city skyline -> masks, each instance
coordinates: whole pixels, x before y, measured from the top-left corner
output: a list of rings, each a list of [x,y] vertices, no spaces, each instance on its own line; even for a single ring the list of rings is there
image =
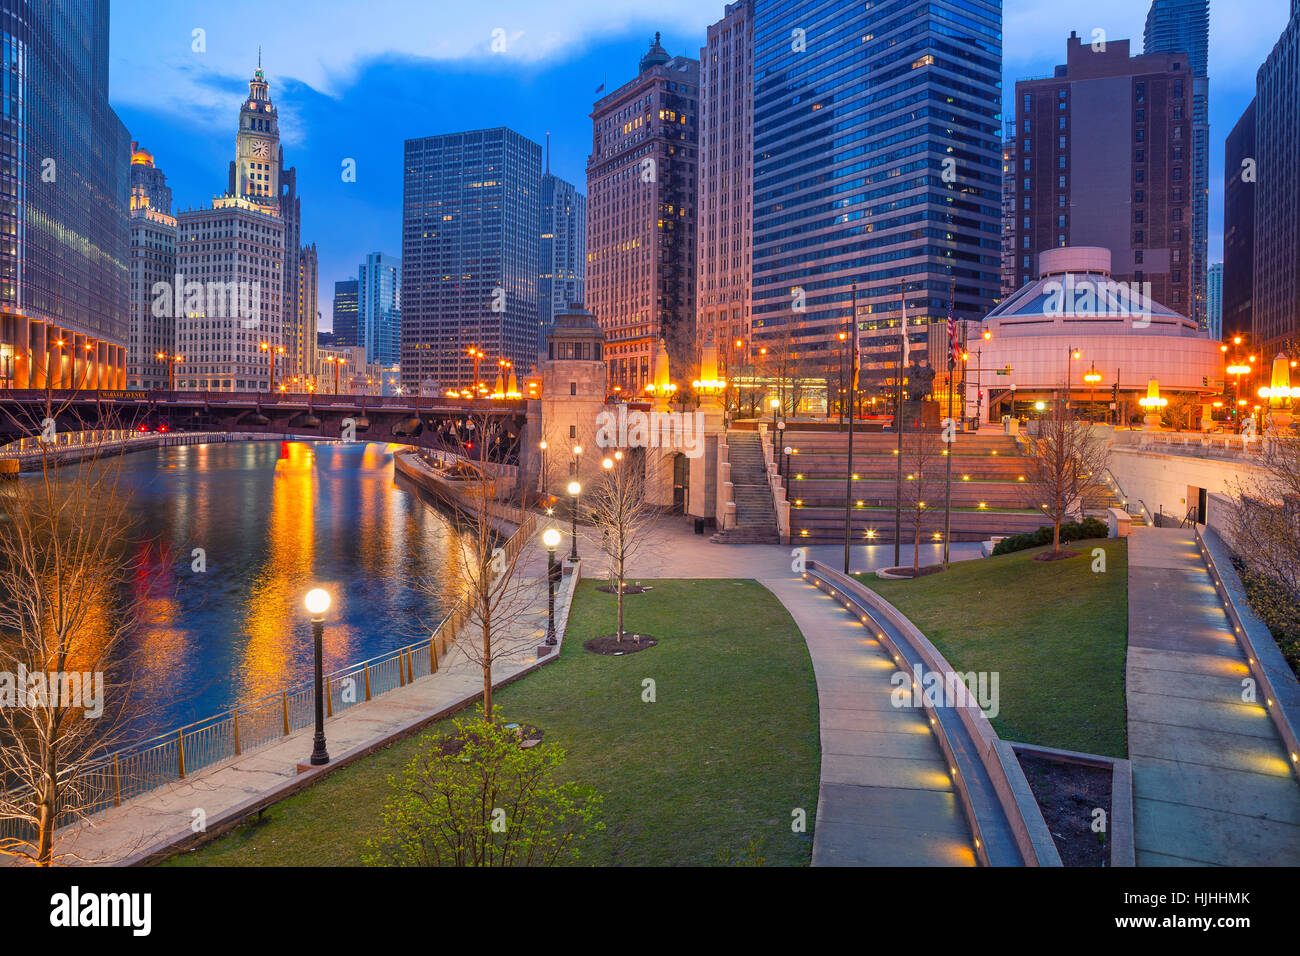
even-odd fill
[[[209,199],[211,179],[228,163],[230,103],[239,102],[261,44],[264,68],[278,92],[284,135],[298,167],[300,194],[313,198],[303,209],[303,235],[317,241],[322,284],[349,278],[369,251],[398,248],[400,237],[403,138],[506,125],[540,144],[550,132],[552,173],[581,185],[590,144],[590,111],[602,82],[614,90],[657,30],[670,54],[698,57],[708,26],[722,18],[725,4],[677,3],[659,4],[652,12],[627,7],[614,17],[604,6],[575,4],[568,19],[530,14],[525,9],[439,13],[438,43],[419,48],[421,31],[385,31],[381,17],[356,36],[351,29],[301,45],[278,39],[289,24],[281,11],[264,10],[265,37],[227,32],[230,6],[201,5],[184,11],[134,9],[130,4],[114,4],[111,17],[110,100],[135,139],[149,148],[168,175],[179,209]],[[1265,0],[1248,24],[1212,4],[1210,30],[1210,177],[1208,262],[1223,258],[1223,140],[1254,94],[1254,76],[1286,24],[1286,0]],[[1016,79],[1050,75],[1070,29],[1089,39],[1098,27],[1140,51],[1148,4],[1095,3],[1086,17],[1074,17],[1049,2],[1004,3],[1003,117],[1010,117]],[[356,160],[357,182],[342,182],[339,168],[346,157]],[[492,53],[493,29],[505,29],[505,51]],[[194,29],[206,29],[203,54],[192,52]],[[417,22],[432,14],[399,3]],[[319,25],[331,23],[326,4]],[[328,309],[322,309],[322,329],[330,321]],[[206,9],[214,11],[208,27],[203,26]]]

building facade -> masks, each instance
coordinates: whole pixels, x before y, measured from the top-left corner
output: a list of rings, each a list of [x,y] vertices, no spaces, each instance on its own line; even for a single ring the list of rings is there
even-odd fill
[[[1206,290],[1206,319],[1205,326],[1211,338],[1217,341],[1223,337],[1222,312],[1223,295],[1222,297],[1224,262],[1218,262],[1210,265],[1207,275]]]
[[[1251,322],[1254,269],[1255,212],[1258,164],[1256,145],[1256,103],[1253,99],[1229,134],[1225,142],[1223,247],[1222,335],[1234,336],[1251,333]]]
[[[337,347],[351,347],[359,344],[358,322],[359,294],[359,283],[357,279],[335,281],[332,318],[333,328],[333,345]]]
[[[1192,74],[1192,146],[1191,181],[1192,197],[1191,297],[1188,317],[1207,325],[1207,290],[1209,207],[1209,90],[1208,67],[1209,35],[1209,0],[1153,0],[1146,19],[1143,49],[1144,53],[1187,53]]]
[[[547,166],[541,181],[541,205],[542,215],[540,251],[539,300],[539,355],[545,346],[546,334],[556,315],[565,312],[570,303],[584,301],[586,268],[586,197],[572,184],[550,173],[548,152]]]
[[[587,307],[597,318],[606,336],[605,350],[610,387],[626,395],[639,394],[651,380],[652,356],[660,340],[667,343],[675,379],[681,380],[694,360],[696,309],[696,229],[699,62],[693,58],[668,56],[657,36],[640,61],[637,76],[597,101],[592,109],[593,143],[587,164]]]
[[[485,354],[478,364],[494,373],[498,360],[511,361],[521,371],[537,360],[541,146],[510,129],[496,128],[405,140],[404,158],[403,229],[401,284],[401,376],[405,390],[440,391],[471,384],[475,360],[470,347]]]
[[[1000,298],[1004,298],[1017,289],[1017,275],[1015,245],[1016,150],[1015,141],[1015,124],[1010,122],[1005,124],[1005,131],[1002,144],[1003,158],[1001,248],[1001,269]]]
[[[161,389],[170,387],[169,363],[174,361],[176,334],[174,302],[178,225],[172,213],[172,193],[161,170],[156,167],[151,153],[132,142],[130,216],[130,327],[125,385],[129,388]]]
[[[108,103],[109,7],[107,0],[48,0],[37,7],[26,0],[0,0],[0,59],[5,83],[0,88],[0,125],[0,382],[15,387],[121,388],[125,382],[130,323],[130,136]]]
[[[390,255],[379,252],[368,254],[365,262],[359,266],[357,312],[358,344],[365,348],[368,362],[389,366],[399,364],[401,344],[401,314],[400,310],[401,262]]]
[[[1192,76],[1185,53],[1145,54],[1130,58],[1128,40],[1111,40],[1096,49],[1072,33],[1067,44],[1067,61],[1050,77],[1016,83],[1017,165],[1016,246],[1020,286],[1037,277],[1039,253],[1062,246],[1092,246],[1110,249],[1115,280],[1151,282],[1151,298],[1184,315],[1192,311],[1194,294],[1192,250],[1193,186]]]
[[[739,0],[726,6],[724,18],[709,27],[700,58],[698,245],[696,342],[701,346],[712,341],[728,374],[750,363],[753,217],[753,8],[751,0]]]
[[[770,375],[789,365],[800,379],[836,380],[844,363],[849,330],[860,334],[864,388],[879,389],[896,376],[904,298],[916,349],[925,354],[930,322],[945,322],[951,305],[958,319],[980,320],[1000,295],[1002,170],[1001,69],[1001,4],[995,0],[944,0],[848,6],[834,0],[755,0],[753,352],[768,349]],[[854,282],[858,315],[853,315]]]
[[[1257,73],[1255,107],[1255,150],[1257,161],[1255,192],[1251,324],[1254,347],[1267,353],[1287,345],[1300,331],[1300,312],[1297,308],[1297,297],[1300,293],[1300,172],[1294,159],[1300,146],[1300,4],[1293,0],[1291,14],[1287,27]]]

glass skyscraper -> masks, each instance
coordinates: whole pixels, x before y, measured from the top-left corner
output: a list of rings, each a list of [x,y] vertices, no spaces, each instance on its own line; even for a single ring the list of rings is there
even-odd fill
[[[333,305],[333,320],[332,325],[334,337],[333,346],[338,348],[358,346],[359,342],[358,327],[358,306],[359,284],[357,279],[335,281]]]
[[[0,0],[0,274],[0,378],[19,387],[122,387],[125,383],[126,349],[129,333],[129,215],[131,139],[108,102],[108,0],[49,0],[37,5],[24,0]]]
[[[543,351],[546,333],[553,323],[554,316],[566,311],[569,303],[584,302],[586,265],[586,198],[574,185],[551,174],[548,167],[541,180],[542,229],[540,249],[538,353]]]
[[[496,128],[405,140],[401,293],[401,382],[406,389],[439,390],[470,385],[475,364],[469,347],[483,351],[479,378],[496,379],[498,359],[510,360],[521,376],[537,358],[541,153],[540,145],[507,128]]]
[[[1191,301],[1186,314],[1206,328],[1206,289],[1208,241],[1209,151],[1208,88],[1209,0],[1153,0],[1147,16],[1144,33],[1144,53],[1187,53],[1193,80],[1192,131],[1193,135],[1192,192]]]
[[[366,362],[389,367],[399,363],[400,356],[400,288],[401,262],[384,253],[370,253],[359,268],[357,310],[357,329],[361,339],[356,343],[366,348]]]
[[[863,380],[868,388],[891,377],[898,350],[903,294],[911,327],[946,321],[951,296],[958,319],[980,320],[999,297],[1002,199],[1001,4],[996,0],[905,0],[848,6],[837,0],[756,0],[755,11],[753,346],[788,355],[802,375],[835,379],[844,351],[838,335],[851,327],[851,284],[857,280],[857,325],[862,335]],[[913,348],[926,352],[928,330],[917,327]],[[929,360],[946,371],[942,358]]]

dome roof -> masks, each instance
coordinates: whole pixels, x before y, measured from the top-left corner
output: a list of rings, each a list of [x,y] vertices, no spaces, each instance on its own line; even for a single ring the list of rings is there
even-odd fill
[[[143,148],[139,148],[134,151],[131,158],[132,165],[144,165],[152,167],[154,164],[154,159],[151,152]]]
[[[666,64],[671,58],[660,42],[661,34],[657,31],[648,51],[640,60],[639,72],[643,72],[655,66]]]

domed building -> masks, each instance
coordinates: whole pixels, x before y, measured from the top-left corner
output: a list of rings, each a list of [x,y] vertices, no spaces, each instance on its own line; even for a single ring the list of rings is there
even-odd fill
[[[1224,372],[1220,345],[1193,321],[1150,299],[1149,284],[1112,281],[1110,251],[1095,247],[1061,247],[1040,253],[1040,277],[1003,300],[969,336],[967,375],[968,415],[996,424],[1004,414],[1027,419],[1067,393],[1072,407],[1094,420],[1128,422],[1138,411],[1137,399],[1146,395],[1150,379],[1157,379],[1162,396],[1180,393],[1202,396],[1209,405],[1222,393]],[[1116,393],[1119,409],[1111,408]]]

